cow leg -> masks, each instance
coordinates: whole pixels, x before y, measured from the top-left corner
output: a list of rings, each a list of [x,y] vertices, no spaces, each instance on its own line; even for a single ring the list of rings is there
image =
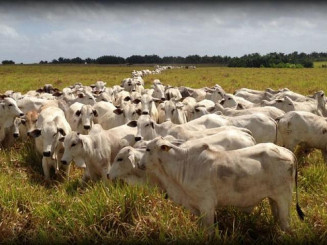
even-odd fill
[[[273,199],[269,198],[269,201],[273,217],[274,217],[275,222],[278,222],[278,209],[277,204]]]
[[[202,226],[208,229],[209,229],[210,232],[213,231],[214,217],[215,212],[215,208],[213,207],[203,207],[205,208],[200,207],[201,223]]]
[[[46,157],[42,157],[42,166],[44,174],[46,180],[50,180],[50,168]]]
[[[277,205],[278,211],[278,219],[280,226],[283,231],[287,231],[289,230],[290,212],[291,198],[291,194],[288,196],[281,196],[280,198],[276,199],[275,200]]]

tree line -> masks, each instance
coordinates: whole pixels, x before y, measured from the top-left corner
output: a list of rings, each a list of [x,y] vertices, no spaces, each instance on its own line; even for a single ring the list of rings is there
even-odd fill
[[[83,59],[79,57],[73,58],[67,58],[59,57],[58,59],[54,59],[50,61],[45,61],[41,60],[38,64],[196,64],[214,64],[231,67],[260,67],[295,68],[299,68],[304,67],[308,68],[313,67],[313,61],[327,61],[327,53],[319,52],[313,52],[309,54],[295,52],[287,54],[274,52],[263,55],[256,53],[244,55],[240,57],[220,56],[221,55],[213,56],[208,56],[190,55],[185,57],[177,56],[170,56],[160,57],[157,55],[133,55],[127,58],[111,55],[105,55],[95,59],[89,58]],[[15,64],[12,60],[4,60],[1,64]]]

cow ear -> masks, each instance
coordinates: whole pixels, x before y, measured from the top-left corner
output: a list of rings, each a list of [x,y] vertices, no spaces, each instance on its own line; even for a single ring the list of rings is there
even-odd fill
[[[287,96],[286,95],[284,99],[285,101],[286,102],[290,104],[288,105],[293,105],[293,101]]]
[[[36,138],[40,136],[41,134],[41,130],[40,129],[36,129],[29,133],[29,134],[31,137]]]
[[[96,111],[94,108],[93,113],[93,115],[96,117],[98,117],[97,109]]]
[[[211,113],[215,110],[215,107],[214,106],[209,108],[206,110]]]
[[[59,140],[60,142],[64,142],[65,138],[64,136],[60,137]]]
[[[113,111],[116,115],[119,115],[123,113],[123,109],[118,108]]]
[[[61,128],[58,128],[58,131],[61,135],[66,136],[66,135],[65,131]]]
[[[53,92],[53,96],[58,97],[62,95],[64,93],[62,93],[58,91],[54,93]]]
[[[162,151],[168,152],[172,147],[171,147],[167,145],[161,145],[160,148]]]
[[[141,102],[141,100],[140,99],[136,99],[132,101],[134,102],[132,103],[137,104]]]
[[[134,156],[130,154],[128,157],[128,158],[130,161],[134,169],[135,167],[136,169],[135,161],[135,157]]]
[[[75,114],[76,116],[80,116],[81,114],[81,110],[77,110]]]
[[[127,123],[127,126],[132,127],[137,127],[137,121],[133,120],[135,121],[129,121],[131,122]]]
[[[25,119],[21,119],[21,123],[24,125],[26,125],[26,120]]]
[[[139,116],[140,115],[142,114],[142,110],[141,109],[137,109],[136,112]]]

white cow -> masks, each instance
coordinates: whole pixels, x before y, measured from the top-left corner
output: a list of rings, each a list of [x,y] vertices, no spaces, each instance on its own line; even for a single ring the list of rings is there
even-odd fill
[[[202,224],[208,228],[212,228],[216,208],[232,205],[244,209],[251,209],[265,198],[269,198],[273,215],[283,230],[288,230],[294,178],[297,182],[297,164],[295,156],[288,150],[270,143],[261,144],[241,149],[229,151],[215,149],[206,143],[187,148],[178,147],[159,137],[150,142],[147,146],[146,152],[140,163],[140,167],[155,174],[163,184],[169,196],[176,202],[188,208],[194,213],[201,216]],[[296,199],[298,215],[303,219],[303,214]]]
[[[226,108],[235,108],[239,105],[241,105],[243,109],[251,108],[256,106],[255,104],[241,97],[236,96],[231,94],[225,94],[223,99],[220,102],[221,105]]]
[[[294,101],[286,95],[285,97],[281,99],[277,99],[270,101],[263,100],[262,103],[263,106],[272,106],[282,110],[285,112],[294,111],[307,111],[321,116],[322,115],[320,111],[318,109],[318,105],[316,101],[311,99],[307,99],[307,101],[303,101],[299,102],[298,101]]]
[[[257,143],[269,143],[267,142],[275,143],[277,134],[277,125],[276,121],[269,117],[260,113],[252,114],[232,117],[215,115],[216,120],[214,122],[216,127],[227,126],[234,126],[240,128],[245,128],[251,131],[253,136]],[[188,124],[183,125],[175,126],[168,130],[167,134],[172,135],[177,138],[182,137],[188,137],[188,135],[197,134],[194,132],[194,128],[190,129],[186,129]],[[199,134],[205,129],[199,127]]]
[[[309,148],[315,148],[320,149],[324,158],[326,164],[327,162],[327,123],[325,118],[316,115],[309,112],[299,111],[292,111],[287,113],[283,116],[278,119],[278,128],[277,143],[293,151],[298,144],[301,144]]]
[[[272,94],[266,91],[262,91],[249,89],[245,88],[243,88],[236,90],[234,93],[235,96],[241,97],[255,104],[260,104],[262,100],[271,100],[273,96]]]
[[[19,109],[15,100],[11,98],[8,97],[3,99],[0,103],[0,145],[4,144],[5,145],[6,145],[4,141],[6,137],[13,137],[13,129],[15,117],[24,116],[24,113]]]
[[[69,166],[63,166],[60,162],[63,152],[63,146],[60,139],[71,131],[71,127],[65,117],[64,112],[60,109],[56,107],[48,107],[40,112],[38,119],[36,123],[36,129],[27,133],[34,138],[35,138],[36,148],[38,152],[43,154],[42,163],[43,170],[46,180],[50,180],[50,169],[51,167],[55,169],[56,173],[59,173],[61,169],[65,175],[68,176],[69,170]]]
[[[126,125],[109,130],[105,130],[99,125],[94,125],[94,127],[90,130],[89,135],[82,135],[73,131],[64,137],[64,144],[65,150],[61,162],[65,165],[69,163],[73,160],[79,166],[85,166],[85,171],[83,176],[83,180],[86,181],[89,179],[93,180],[97,180],[100,178],[105,181],[107,180],[107,174],[110,170],[111,164],[120,149],[124,146],[121,141],[121,138],[133,140],[133,134],[135,134],[135,129],[125,126]]]
[[[228,116],[237,116],[250,114],[261,113],[266,115],[274,119],[275,119],[285,114],[285,112],[275,107],[270,106],[260,107],[255,107],[247,109],[240,109],[242,108],[235,110],[236,109],[225,108],[221,105],[217,103],[215,104],[215,108],[218,113],[220,112],[225,115]]]
[[[176,124],[182,124],[187,122],[186,115],[186,113],[183,109],[184,105],[182,102],[178,102],[171,100],[166,100],[168,101],[164,101],[164,106],[163,108],[165,112],[165,121],[169,120]]]

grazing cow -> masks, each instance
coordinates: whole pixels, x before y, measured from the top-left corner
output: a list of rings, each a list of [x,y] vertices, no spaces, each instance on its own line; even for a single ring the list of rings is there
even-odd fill
[[[290,207],[292,200],[293,180],[297,181],[297,164],[295,156],[288,150],[270,143],[265,143],[241,149],[229,151],[215,149],[206,143],[186,148],[178,147],[168,141],[159,137],[148,143],[146,151],[140,163],[140,167],[144,168],[157,176],[163,184],[169,196],[176,202],[188,208],[194,213],[201,216],[202,225],[211,229],[214,222],[214,215],[216,208],[232,205],[244,209],[251,209],[265,198],[269,198],[273,215],[279,223],[282,230],[289,230]],[[298,199],[296,194],[298,215],[303,219],[303,214],[298,204]]]
[[[73,131],[64,137],[64,146],[65,148],[63,157],[61,159],[62,164],[67,165],[73,160],[79,166],[85,166],[85,171],[82,180],[87,181],[88,179],[95,180],[101,179],[105,181],[107,180],[107,174],[110,169],[111,164],[118,152],[123,147],[121,140],[123,138],[132,140],[136,130],[124,125],[110,130],[105,130],[99,125],[94,125],[94,127],[90,130],[89,135],[82,135]],[[129,134],[131,137],[128,138]]]
[[[309,112],[299,111],[292,111],[287,113],[283,116],[277,119],[278,123],[278,127],[277,144],[285,147],[293,151],[294,151],[296,146],[300,144],[308,148],[313,148],[320,149],[324,158],[326,164],[327,162],[327,123],[325,118],[321,117]]]

